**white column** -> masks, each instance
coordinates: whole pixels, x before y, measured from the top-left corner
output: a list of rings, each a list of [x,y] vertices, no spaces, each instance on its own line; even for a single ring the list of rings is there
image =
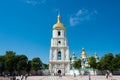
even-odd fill
[[[49,66],[50,74],[51,72],[51,64],[50,62]]]
[[[57,34],[57,30],[53,30],[53,38],[57,37],[58,33]]]
[[[61,37],[65,38],[64,37],[64,30],[61,30]]]
[[[67,71],[69,74],[70,68],[70,64],[68,62],[67,67]]]
[[[54,39],[54,46],[57,46],[57,39]]]
[[[61,46],[63,46],[63,42],[64,43],[62,38],[61,41]]]
[[[55,60],[57,60],[57,50],[56,48],[54,54]]]
[[[64,49],[61,49],[62,55],[62,60],[64,60]]]
[[[67,49],[66,52],[66,60],[69,60],[69,49]]]
[[[55,48],[53,51],[53,57],[54,55],[53,60],[55,60]]]
[[[52,54],[53,56],[52,52],[52,49],[50,49],[50,60],[52,60]]]
[[[65,46],[67,46],[67,40],[65,38],[64,43],[65,41]]]
[[[55,63],[55,67],[54,72],[57,73],[57,65]]]

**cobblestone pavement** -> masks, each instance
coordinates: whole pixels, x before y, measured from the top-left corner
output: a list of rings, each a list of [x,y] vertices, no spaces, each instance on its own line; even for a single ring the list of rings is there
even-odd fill
[[[26,79],[28,80],[106,80],[105,77],[106,76],[91,76],[91,79],[88,78],[90,77],[86,76],[75,76],[77,77],[69,76],[64,76],[60,77],[56,76],[30,76]],[[120,80],[120,76],[113,76],[112,80]],[[20,76],[19,76],[16,78],[20,80]]]

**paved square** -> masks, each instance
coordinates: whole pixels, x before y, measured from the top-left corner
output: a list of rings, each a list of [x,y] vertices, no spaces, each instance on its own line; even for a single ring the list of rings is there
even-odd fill
[[[26,79],[29,80],[89,80],[89,77],[87,76],[76,76],[75,78],[72,76],[61,76],[63,77],[55,76],[30,76]],[[91,76],[91,80],[106,80],[105,77],[106,76]],[[120,80],[120,76],[113,76],[112,80]],[[19,76],[16,78],[20,80],[20,76]]]

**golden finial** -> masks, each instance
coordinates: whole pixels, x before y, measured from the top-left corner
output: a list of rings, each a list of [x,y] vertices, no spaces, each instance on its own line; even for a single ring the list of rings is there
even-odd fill
[[[84,47],[83,49],[82,47],[82,51],[85,51]]]
[[[60,11],[58,11],[58,19],[57,23],[61,23],[60,18]]]

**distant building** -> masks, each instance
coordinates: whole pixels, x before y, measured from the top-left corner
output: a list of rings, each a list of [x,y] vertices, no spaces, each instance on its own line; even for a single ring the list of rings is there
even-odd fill
[[[78,60],[77,59],[77,56],[76,58],[74,51],[72,55],[70,55],[70,69],[71,71],[74,67],[73,66],[74,61]]]
[[[94,56],[96,60],[96,62],[99,62],[99,58],[96,52],[95,52]]]
[[[84,48],[82,48],[82,51],[80,59],[81,59],[81,64],[82,68],[90,67],[89,63],[88,65],[88,60],[87,53],[86,53]]]

